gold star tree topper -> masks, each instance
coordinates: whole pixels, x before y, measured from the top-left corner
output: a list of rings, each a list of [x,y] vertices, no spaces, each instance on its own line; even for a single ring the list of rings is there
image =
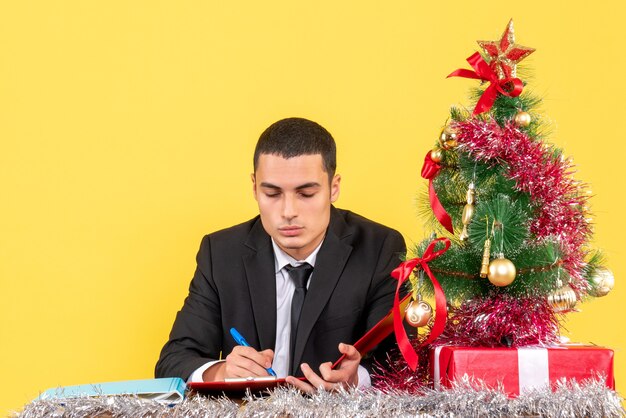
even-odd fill
[[[535,49],[515,44],[513,21],[511,18],[506,28],[499,41],[477,41],[479,45],[484,51],[487,56],[490,67],[494,70],[500,79],[504,79],[516,77],[516,64],[535,51]]]

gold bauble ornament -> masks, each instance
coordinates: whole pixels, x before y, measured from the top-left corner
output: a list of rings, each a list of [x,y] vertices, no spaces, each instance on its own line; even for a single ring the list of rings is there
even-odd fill
[[[442,131],[440,135],[439,140],[441,147],[446,150],[449,150],[456,147],[458,143],[457,140],[457,131],[447,125]]]
[[[406,309],[405,314],[405,318],[407,323],[412,326],[417,328],[424,326],[428,323],[432,316],[433,311],[431,306],[426,302],[422,300],[412,300]]]
[[[549,304],[554,312],[562,312],[572,310],[575,306],[577,302],[576,294],[569,284],[565,284],[567,285],[562,286],[548,295],[547,299]]]
[[[518,112],[517,112],[514,118],[514,122],[516,126],[521,127],[528,127],[530,124],[532,119],[530,114],[524,111],[520,111]]]
[[[516,267],[511,261],[505,258],[503,254],[500,254],[499,257],[493,260],[489,263],[488,274],[487,276],[489,281],[495,286],[502,287],[510,285],[514,280],[516,276]]]
[[[596,269],[593,276],[589,280],[590,287],[589,294],[596,297],[601,297],[606,295],[613,289],[614,285],[614,278],[613,274],[609,269],[604,267],[601,267]]]
[[[442,151],[439,149],[433,149],[430,154],[431,160],[437,163],[441,162],[443,155]]]

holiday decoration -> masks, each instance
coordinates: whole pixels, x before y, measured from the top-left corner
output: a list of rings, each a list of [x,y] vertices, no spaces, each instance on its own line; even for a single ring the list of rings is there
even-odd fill
[[[439,149],[433,149],[430,154],[430,157],[433,162],[437,163],[441,162],[442,158],[443,155],[441,150]]]
[[[431,365],[435,388],[444,387],[451,387],[453,382],[461,381],[464,375],[468,375],[494,388],[501,387],[512,397],[533,389],[540,389],[561,379],[573,379],[581,381],[601,376],[607,388],[615,389],[615,381],[613,367],[614,355],[613,350],[594,346],[570,346],[564,345],[550,348],[531,347],[527,348],[498,348],[439,346],[432,350],[433,361]]]
[[[450,216],[443,207],[440,202],[434,187],[433,181],[437,176],[441,169],[441,166],[431,157],[431,152],[427,152],[421,172],[421,176],[429,181],[429,197],[430,205],[437,220],[451,233],[453,233],[452,222]]]
[[[451,222],[443,227],[447,232],[460,231],[459,241],[453,241],[447,253],[429,263],[446,296],[451,317],[443,334],[436,343],[456,344],[460,335],[473,329],[472,345],[493,345],[493,330],[507,328],[495,345],[548,344],[559,341],[558,324],[563,314],[574,310],[576,304],[585,297],[606,294],[613,285],[613,277],[602,264],[602,258],[588,247],[592,232],[589,222],[588,195],[583,184],[573,178],[574,168],[570,159],[540,136],[542,122],[537,109],[541,101],[527,91],[517,75],[516,66],[535,49],[516,44],[512,20],[498,41],[478,41],[485,55],[474,54],[468,60],[474,71],[460,68],[450,75],[488,81],[473,94],[477,101],[473,111],[454,107],[437,144],[444,149],[445,166],[426,160],[424,166],[436,164],[429,177],[430,196],[437,196],[437,205],[430,204],[436,221],[443,225],[441,214],[446,214]],[[429,239],[415,247],[415,253],[423,253]],[[488,305],[490,328],[484,327]],[[426,282],[423,292],[432,293],[432,287]],[[518,309],[523,313],[518,317],[507,312]],[[539,332],[529,333],[529,328],[533,328]]]
[[[400,314],[400,299],[399,297],[402,285],[406,281],[416,268],[429,277],[434,293],[436,305],[436,313],[434,322],[429,336],[421,345],[427,345],[439,337],[443,331],[446,323],[447,313],[446,298],[437,280],[429,267],[429,263],[436,259],[446,252],[450,246],[450,240],[446,238],[432,239],[421,256],[403,262],[395,269],[391,272],[391,276],[398,281],[393,307],[393,319],[394,331],[399,350],[411,369],[415,370],[418,364],[419,356],[411,344],[402,322],[402,317]],[[435,250],[436,244],[443,244],[443,248]],[[422,283],[419,283],[419,287],[416,292],[420,295]]]
[[[416,328],[423,327],[430,323],[433,314],[433,310],[431,306],[428,302],[424,301],[420,290],[423,288],[425,277],[425,269],[420,269],[418,273],[418,281],[416,285],[417,291],[413,298],[410,302],[405,311],[405,321],[410,325]]]
[[[614,283],[614,277],[612,273],[609,269],[604,267],[599,267],[594,273],[591,277],[589,281],[591,286],[589,292],[592,296],[601,297],[606,295],[613,289]]]
[[[469,186],[466,197],[466,204],[464,207],[462,215],[462,220],[463,228],[461,233],[459,239],[463,241],[469,237],[467,228],[472,218],[474,211],[474,197],[475,193],[474,190],[475,188],[474,183],[470,183]]]
[[[440,144],[443,149],[448,150],[452,149],[457,146],[458,142],[457,141],[457,133],[455,129],[447,125],[441,132],[439,140]]]
[[[459,346],[482,347],[522,347],[530,345],[536,345],[538,341],[548,344],[559,344],[558,333],[559,323],[554,311],[545,298],[539,299],[531,297],[517,297],[505,294],[509,288],[499,288],[498,292],[504,293],[498,297],[484,298],[464,301],[458,306],[450,309],[448,321],[449,326],[444,330],[437,343],[445,342]]]
[[[513,20],[511,19],[508,24],[499,41],[478,41],[478,43],[489,58],[489,66],[496,71],[500,79],[505,79],[516,76],[516,64],[535,51],[535,49],[522,46],[515,43]]]
[[[490,256],[491,241],[488,237],[485,241],[480,272],[480,274],[479,274],[481,278],[485,278],[487,277],[489,272]]]
[[[535,50],[515,43],[512,20],[498,41],[478,41],[483,53],[474,53],[467,60],[472,69],[457,69],[448,76],[481,80],[471,96],[476,100],[473,108],[454,107],[434,147],[442,153],[428,152],[422,170],[423,177],[429,180],[429,203],[423,212],[431,214],[427,225],[434,225],[438,233],[451,236],[448,252],[429,261],[428,266],[440,285],[448,305],[448,321],[436,341],[425,341],[419,335],[413,345],[423,362],[417,368],[411,365],[414,381],[424,384],[428,375],[423,366],[428,363],[423,354],[424,344],[491,348],[557,344],[560,338],[558,325],[585,297],[606,295],[614,285],[614,279],[599,252],[589,248],[592,232],[588,203],[589,195],[583,183],[574,179],[575,169],[571,160],[542,136],[546,130],[539,111],[540,100],[529,92],[523,81],[517,77],[518,64]],[[414,248],[414,254],[424,254],[433,239],[426,239]],[[435,293],[430,281],[419,287],[427,296]]]
[[[547,298],[548,302],[555,312],[566,312],[572,310],[575,306],[577,302],[576,294],[569,284],[560,287],[548,295]]]
[[[497,258],[489,263],[488,272],[488,279],[493,285],[501,287],[510,285],[516,277],[516,269],[514,264],[508,259],[504,258],[504,254],[500,253]]]
[[[474,71],[460,69],[453,72],[447,77],[457,76],[462,77],[479,79],[483,81],[489,81],[489,86],[482,94],[472,114],[477,115],[489,111],[493,105],[499,93],[511,97],[516,97],[521,94],[523,87],[522,81],[517,78],[513,78],[499,79],[497,74],[487,64],[477,52],[467,59],[468,63],[474,68]]]
[[[422,327],[428,324],[432,316],[432,307],[426,302],[422,300],[412,300],[407,307],[405,314],[405,319],[408,324],[412,326],[417,328]]]
[[[514,119],[514,123],[519,127],[528,127],[530,124],[532,119],[529,113],[522,111],[520,111],[515,114]]]
[[[351,389],[334,392],[320,391],[312,395],[305,395],[292,388],[279,388],[262,397],[247,396],[240,402],[223,398],[207,398],[203,396],[190,396],[181,403],[171,407],[158,402],[130,396],[100,397],[67,399],[60,403],[54,400],[38,400],[26,405],[22,412],[15,414],[16,418],[62,417],[67,418],[102,417],[172,417],[201,418],[214,416],[234,418],[257,417],[389,417],[423,416],[438,417],[464,417],[475,416],[486,417],[519,416],[564,416],[597,418],[606,417],[620,417],[626,414],[620,403],[621,399],[615,391],[607,388],[602,380],[587,380],[582,382],[556,382],[554,392],[547,388],[533,391],[514,399],[509,398],[502,391],[484,386],[476,382],[464,381],[447,390],[422,389],[419,394],[413,392],[393,390],[388,391]]]

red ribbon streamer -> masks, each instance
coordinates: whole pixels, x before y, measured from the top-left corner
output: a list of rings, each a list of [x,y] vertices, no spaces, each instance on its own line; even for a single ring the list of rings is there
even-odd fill
[[[513,78],[499,79],[497,75],[490,66],[486,63],[478,52],[466,59],[475,71],[464,69],[458,69],[447,76],[448,78],[454,76],[477,79],[490,82],[490,84],[481,96],[472,114],[475,115],[488,111],[493,105],[498,93],[511,97],[516,97],[520,95],[523,89],[523,82],[518,78]]]
[[[405,261],[391,272],[392,277],[396,278],[398,281],[393,308],[394,318],[394,330],[399,349],[411,369],[415,371],[417,367],[419,358],[416,352],[413,348],[403,325],[403,317],[400,311],[400,306],[399,293],[402,285],[408,278],[417,265],[419,264],[424,271],[429,277],[433,284],[435,295],[435,319],[433,327],[429,336],[421,345],[426,345],[431,343],[443,332],[447,317],[447,311],[445,295],[439,283],[432,273],[427,263],[438,257],[447,251],[450,246],[450,239],[443,237],[434,240],[429,244],[421,258],[416,258]],[[442,250],[434,251],[435,245],[439,242],[443,242],[445,246]]]
[[[437,175],[441,169],[440,165],[433,161],[429,151],[426,155],[421,172],[422,177],[429,180],[429,196],[431,207],[435,216],[444,227],[452,234],[454,234],[452,223],[452,221],[449,215],[441,204],[439,200],[433,185],[433,180]]]

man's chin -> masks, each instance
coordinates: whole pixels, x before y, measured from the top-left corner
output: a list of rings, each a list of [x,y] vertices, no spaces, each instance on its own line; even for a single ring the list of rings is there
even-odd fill
[[[303,260],[310,254],[306,254],[306,243],[301,239],[295,239],[291,238],[287,239],[281,238],[283,239],[278,240],[274,239],[280,249],[281,249],[286,253],[293,258],[297,260]]]
[[[273,237],[275,242],[281,249],[292,257],[298,260],[302,260],[309,256],[321,241],[314,238],[307,234],[306,236],[302,235],[291,237],[287,237],[280,235]]]
[[[275,239],[276,242],[280,248],[287,250],[298,250],[302,248],[304,246],[302,242],[303,240],[298,237],[281,237],[279,240]]]

